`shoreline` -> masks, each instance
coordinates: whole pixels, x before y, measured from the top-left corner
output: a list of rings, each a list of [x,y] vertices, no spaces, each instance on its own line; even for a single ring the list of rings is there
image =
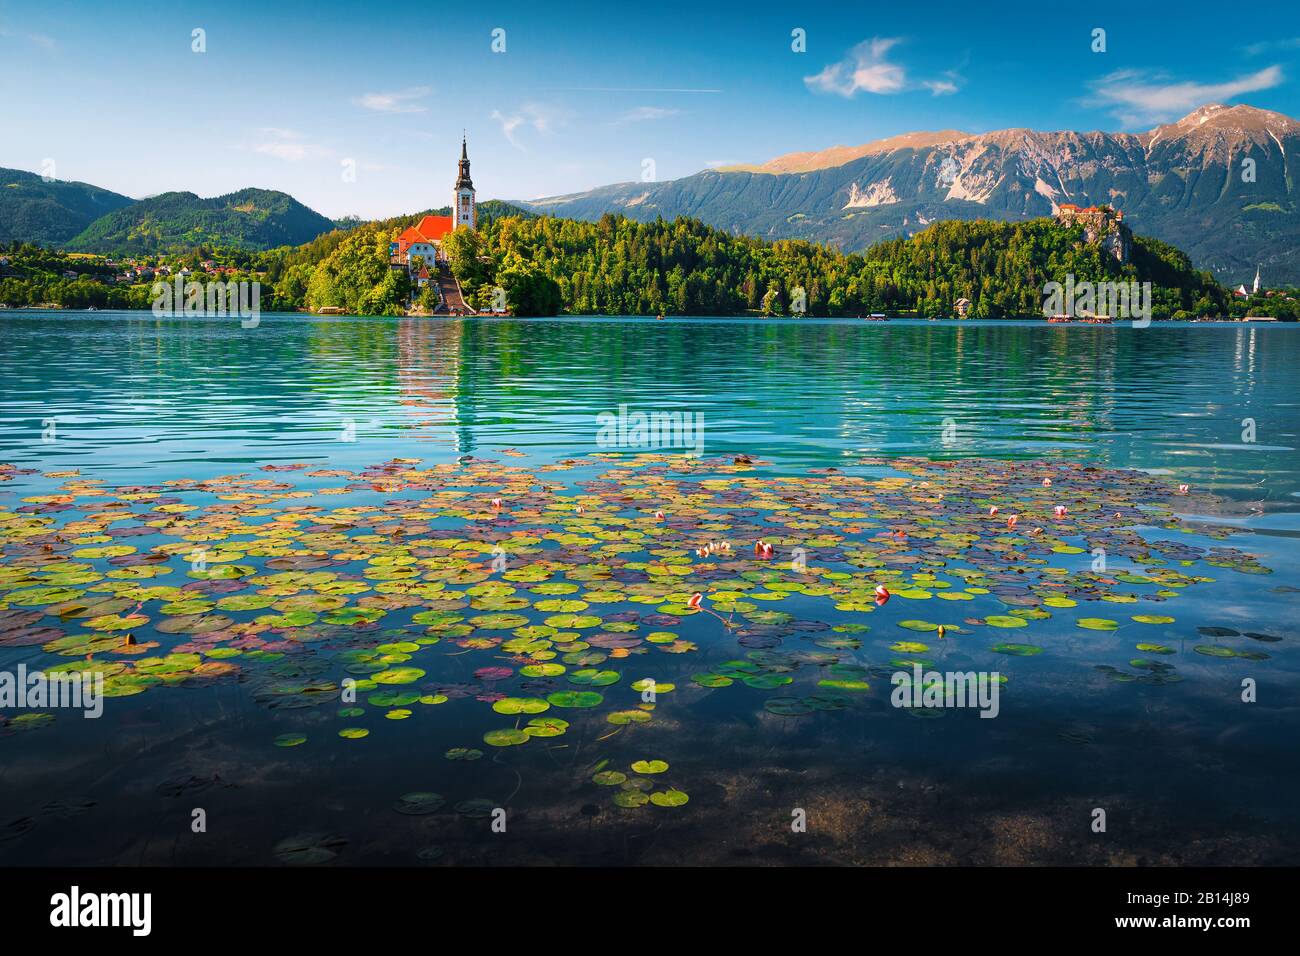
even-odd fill
[[[1038,323],[1043,325],[1097,328],[1132,328],[1135,320],[1126,319],[1098,322],[1082,318],[1067,322],[1053,321],[1041,316],[1010,316],[998,318],[964,318],[952,317],[932,318],[904,315],[893,315],[882,319],[863,316],[769,315],[758,313],[701,315],[592,313],[564,313],[548,316],[519,316],[479,313],[460,315],[372,315],[345,313],[320,313],[306,310],[264,312],[265,316],[295,316],[316,319],[417,319],[433,321],[476,319],[535,321],[586,319],[643,319],[651,321],[690,320],[715,320],[776,321],[796,323],[811,322],[859,322],[872,325],[886,325],[890,323],[963,325],[1014,324]],[[1151,319],[1149,325],[1186,326],[1194,325],[1267,326],[1288,326],[1300,323],[1281,319],[1260,317],[1243,319],[1215,318],[1182,320],[1168,319]],[[80,309],[57,306],[23,306],[16,308],[0,308],[0,315],[53,312],[75,314],[101,313],[110,314],[152,315],[152,309]],[[195,313],[191,315],[163,315],[156,318],[194,318],[198,319],[235,318],[240,316],[211,316]]]

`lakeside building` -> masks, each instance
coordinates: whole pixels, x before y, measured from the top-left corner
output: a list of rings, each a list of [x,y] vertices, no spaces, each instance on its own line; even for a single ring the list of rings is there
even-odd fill
[[[1244,283],[1233,290],[1233,295],[1237,298],[1247,298],[1251,295],[1258,294],[1261,290],[1261,274],[1260,267],[1258,266],[1251,291],[1247,291]]]
[[[467,141],[463,137],[461,158],[458,163],[458,174],[453,187],[452,211],[450,215],[426,215],[415,225],[404,230],[390,246],[390,262],[396,267],[406,267],[414,282],[418,280],[420,270],[417,257],[426,265],[436,267],[446,260],[441,248],[443,239],[456,228],[463,225],[475,230],[477,223],[476,192],[470,173],[470,163],[467,153]]]

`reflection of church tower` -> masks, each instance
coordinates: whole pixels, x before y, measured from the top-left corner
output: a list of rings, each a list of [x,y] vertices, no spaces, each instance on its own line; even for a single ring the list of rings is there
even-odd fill
[[[471,229],[476,229],[476,210],[475,191],[470,174],[470,163],[468,159],[466,141],[463,136],[462,145],[462,155],[459,161],[458,177],[455,184],[453,206],[454,228],[465,224]]]
[[[463,406],[461,396],[463,391],[461,345],[465,330],[461,319],[449,319],[435,323],[405,319],[398,323],[397,348],[397,374],[400,393],[399,404],[409,410],[411,417],[403,427],[414,429],[418,440],[451,445],[456,455],[471,453],[476,446],[473,437],[474,414],[471,407]]]

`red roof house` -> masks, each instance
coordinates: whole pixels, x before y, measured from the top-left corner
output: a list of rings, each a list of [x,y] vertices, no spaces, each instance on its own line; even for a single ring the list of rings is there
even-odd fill
[[[454,221],[451,215],[446,216],[426,215],[415,225],[402,232],[397,239],[399,257],[405,257],[410,247],[415,244],[424,243],[432,245],[440,243],[443,238],[454,229]]]

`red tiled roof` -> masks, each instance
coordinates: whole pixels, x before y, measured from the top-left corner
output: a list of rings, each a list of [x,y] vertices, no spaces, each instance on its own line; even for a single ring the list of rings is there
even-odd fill
[[[455,228],[452,216],[436,216],[430,215],[424,217],[415,228],[425,239],[431,242],[440,240]]]
[[[399,254],[405,254],[411,245],[422,242],[435,243],[439,241],[454,229],[454,219],[450,216],[439,216],[429,215],[422,218],[418,224],[403,231],[397,238]]]

